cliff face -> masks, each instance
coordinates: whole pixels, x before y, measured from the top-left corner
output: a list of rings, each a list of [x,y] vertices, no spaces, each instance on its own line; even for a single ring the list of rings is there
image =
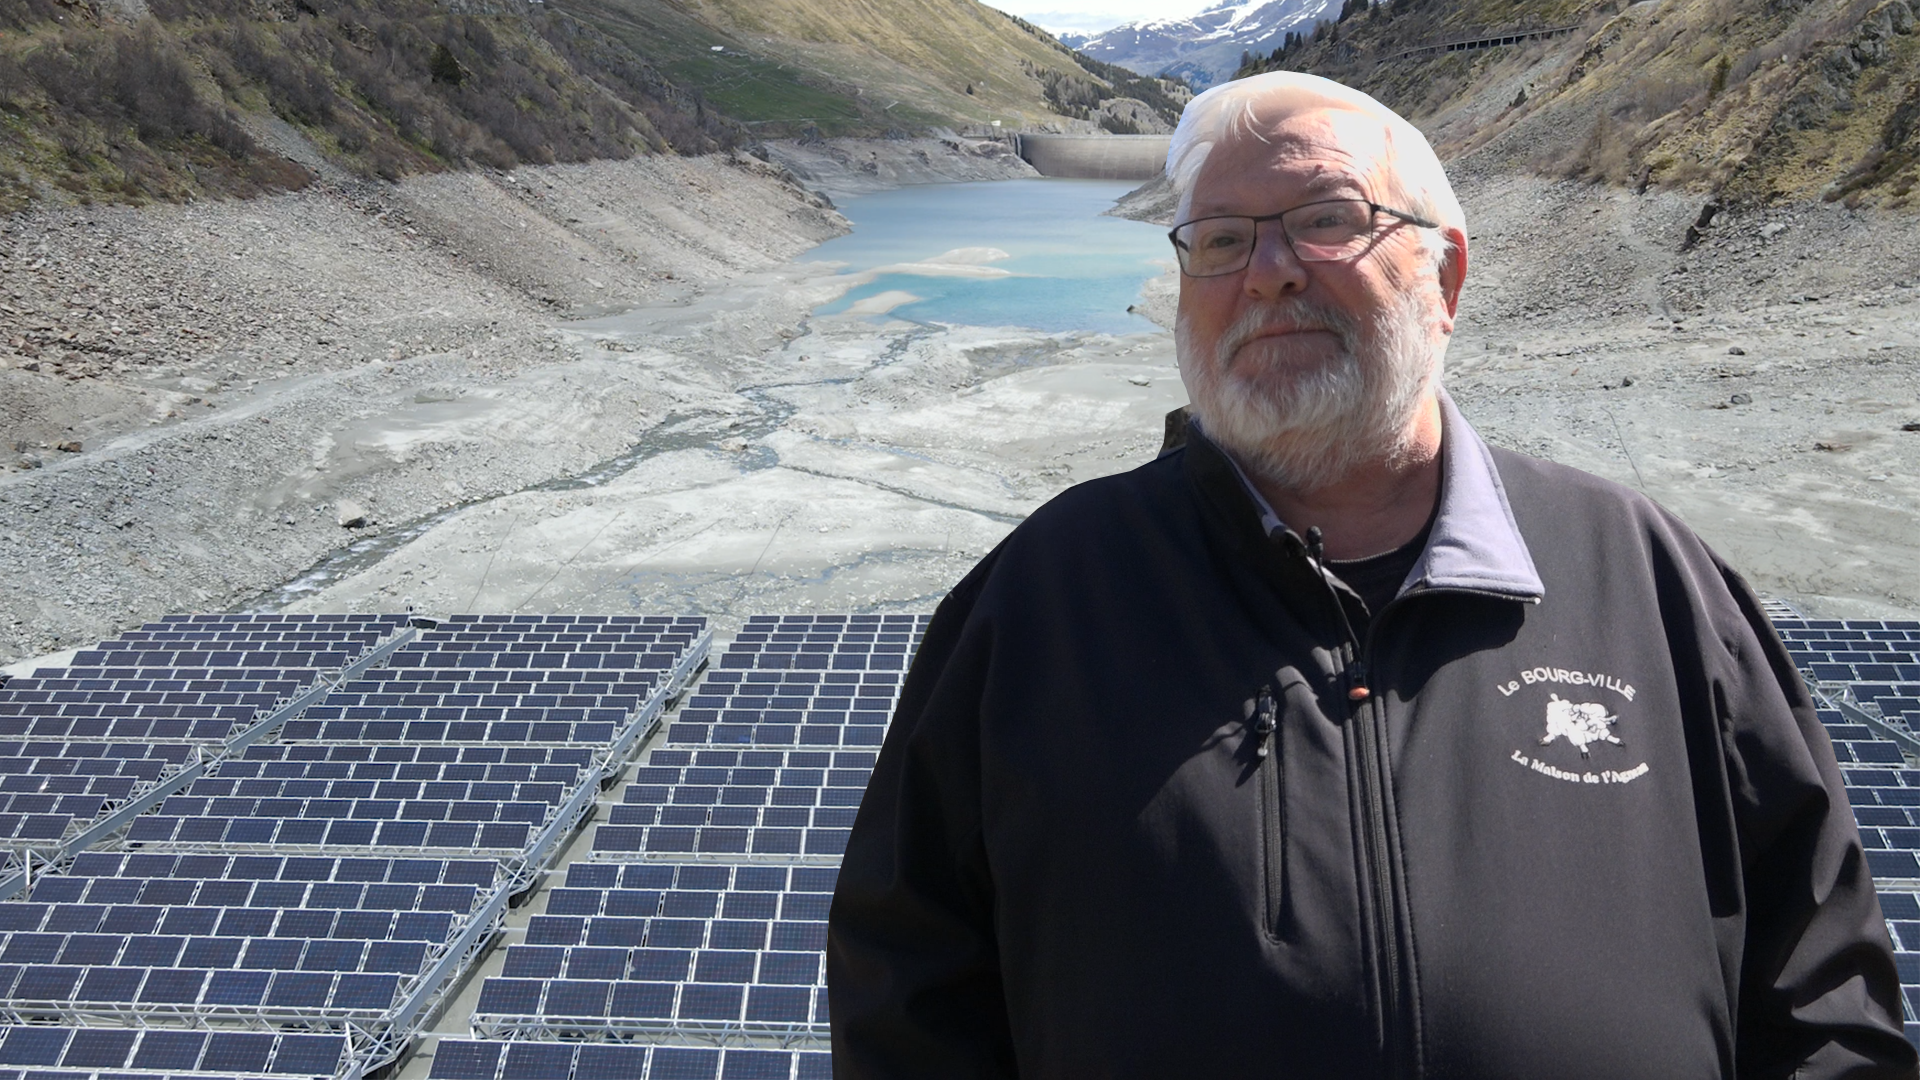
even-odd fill
[[[1626,6],[1609,0],[1476,0],[1446,7],[1428,0],[1403,0],[1390,6],[1349,5],[1347,18],[1321,26],[1295,46],[1274,52],[1241,70],[1305,69],[1363,88],[1416,120],[1464,170],[1531,172],[1693,192],[1743,204],[1822,198],[1908,209],[1920,170],[1920,39],[1909,0],[1646,0]],[[1517,31],[1554,32],[1505,46],[1444,51],[1434,44],[1482,39]]]

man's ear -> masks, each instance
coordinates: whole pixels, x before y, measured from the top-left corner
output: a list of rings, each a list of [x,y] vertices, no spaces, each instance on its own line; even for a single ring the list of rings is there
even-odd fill
[[[1447,246],[1438,268],[1438,278],[1447,313],[1450,320],[1456,315],[1458,302],[1466,274],[1468,261],[1467,252],[1467,237],[1460,228],[1448,226],[1443,231]]]

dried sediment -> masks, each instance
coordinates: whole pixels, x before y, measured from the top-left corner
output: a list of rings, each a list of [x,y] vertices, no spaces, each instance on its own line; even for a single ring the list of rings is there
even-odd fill
[[[17,583],[0,602],[0,656],[18,657],[98,638],[166,611],[219,609],[280,583],[339,545],[448,506],[579,472],[617,453],[646,429],[709,388],[621,353],[577,353],[552,332],[557,320],[649,299],[695,298],[710,283],[768,270],[847,226],[821,199],[757,159],[741,157],[663,158],[429,177],[394,185],[346,185],[250,201],[152,207],[44,209],[0,222],[0,579]],[[807,310],[803,289],[736,320],[737,348],[762,348]],[[369,509],[372,526],[344,530],[334,508],[346,499]]]
[[[0,661],[95,640],[168,611],[221,609],[255,601],[348,546],[383,542],[448,510],[580,474],[623,454],[669,419],[697,416],[721,425],[747,408],[735,390],[766,371],[759,360],[799,334],[808,312],[836,294],[828,269],[789,260],[848,227],[823,194],[904,183],[1033,175],[997,141],[953,138],[821,144],[769,152],[441,174],[390,185],[334,178],[303,193],[247,201],[136,208],[49,208],[0,221],[0,579],[25,584],[0,599]],[[573,321],[639,305],[679,324],[651,337],[596,340],[562,328]],[[340,508],[347,503],[365,514],[349,529]],[[804,181],[780,162],[804,164]]]

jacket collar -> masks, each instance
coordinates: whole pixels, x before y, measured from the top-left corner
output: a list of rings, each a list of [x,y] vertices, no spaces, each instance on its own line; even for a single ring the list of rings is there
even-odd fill
[[[1544,597],[1544,588],[1515,518],[1489,447],[1460,413],[1444,389],[1437,392],[1443,420],[1443,476],[1439,507],[1427,545],[1409,577],[1408,587],[1462,589],[1494,594],[1534,603]]]
[[[1443,425],[1442,480],[1438,507],[1426,546],[1401,591],[1439,589],[1464,590],[1535,603],[1544,597],[1543,586],[1512,511],[1490,450],[1442,388],[1438,393]],[[1273,540],[1292,535],[1233,458],[1205,435],[1197,422],[1190,427],[1189,447],[1198,449],[1196,480],[1215,479],[1215,492],[1224,473],[1236,480],[1243,498],[1225,500],[1239,503],[1229,515],[1243,529],[1250,519],[1257,519],[1259,531]]]

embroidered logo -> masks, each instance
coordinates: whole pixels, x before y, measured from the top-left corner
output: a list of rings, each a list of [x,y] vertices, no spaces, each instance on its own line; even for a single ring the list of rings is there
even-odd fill
[[[1567,749],[1512,750],[1509,756],[1515,764],[1547,778],[1575,784],[1600,786],[1629,784],[1649,774],[1651,768],[1645,761],[1626,768],[1595,768],[1594,744],[1624,747],[1625,741],[1614,731],[1622,718],[1608,707],[1626,708],[1636,702],[1636,688],[1624,679],[1608,673],[1538,665],[1518,672],[1519,677],[1494,684],[1501,696],[1531,699],[1532,704],[1521,705],[1512,712],[1513,723],[1540,730],[1524,717],[1541,715],[1533,710],[1545,704],[1545,735],[1530,740],[1547,749],[1561,740],[1579,755],[1577,762]],[[1548,690],[1553,685],[1588,688],[1569,692],[1594,697],[1599,701],[1575,701]],[[1599,759],[1618,759],[1616,753],[1603,751]],[[1549,699],[1542,703],[1536,695],[1542,694]]]
[[[1578,750],[1583,758],[1590,756],[1589,744],[1602,741],[1615,745],[1622,745],[1622,740],[1611,732],[1610,727],[1618,721],[1618,716],[1607,712],[1605,707],[1598,703],[1574,703],[1553,694],[1546,707],[1546,735],[1539,740],[1541,745],[1549,745],[1557,738],[1563,737]]]

